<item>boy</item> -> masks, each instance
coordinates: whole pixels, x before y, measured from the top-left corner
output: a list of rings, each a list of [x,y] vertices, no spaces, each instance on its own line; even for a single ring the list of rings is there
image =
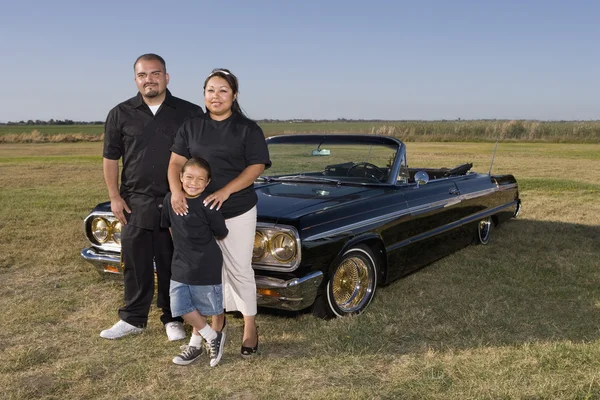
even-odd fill
[[[173,238],[174,252],[172,263],[172,273],[170,285],[171,311],[174,316],[180,316],[194,328],[188,346],[182,346],[182,353],[172,359],[176,365],[187,365],[198,359],[202,353],[202,339],[206,341],[210,356],[210,367],[216,366],[221,359],[225,340],[225,331],[215,332],[206,321],[206,316],[223,315],[222,283],[221,278],[223,258],[222,253],[215,239],[226,236],[228,232],[224,219],[220,212],[204,206],[203,202],[206,195],[202,193],[210,181],[211,172],[208,163],[200,158],[191,158],[183,165],[180,175],[183,190],[187,199],[188,213],[184,215],[176,215],[171,206],[171,192],[164,199],[161,223],[162,227],[169,227]]]

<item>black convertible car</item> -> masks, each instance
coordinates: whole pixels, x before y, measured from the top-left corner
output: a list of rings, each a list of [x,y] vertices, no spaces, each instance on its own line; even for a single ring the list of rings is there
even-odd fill
[[[320,317],[341,316],[360,312],[367,308],[379,287],[472,243],[487,244],[493,227],[519,214],[520,204],[517,181],[512,175],[494,175],[471,172],[472,164],[464,164],[451,168],[409,168],[405,144],[396,138],[373,135],[286,135],[267,138],[273,166],[254,183],[258,199],[258,220],[253,256],[259,306],[296,310],[312,307],[313,312]],[[104,275],[121,273],[120,254],[120,225],[110,211],[110,203],[101,203],[84,220],[84,230],[92,246],[81,251],[83,258],[92,263]]]

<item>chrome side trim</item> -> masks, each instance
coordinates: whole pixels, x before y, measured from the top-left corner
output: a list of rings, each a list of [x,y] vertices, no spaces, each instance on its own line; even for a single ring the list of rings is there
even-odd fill
[[[382,223],[407,215],[411,213],[410,208],[405,210],[397,211],[396,212],[372,218],[362,221],[347,225],[343,227],[337,228],[313,235],[308,236],[303,239],[306,241],[310,241],[334,236],[341,233],[350,231],[354,229],[360,228],[376,223]]]
[[[497,185],[497,190],[499,191],[503,191],[513,189],[517,189],[518,187],[518,183],[515,183],[511,184]]]
[[[385,215],[372,218],[345,226],[320,233],[314,235],[308,236],[303,240],[315,240],[334,236],[340,233],[346,232],[373,224],[378,223],[383,223],[408,215],[415,213],[447,207],[459,203],[455,197],[450,199],[442,200],[423,205],[413,207],[391,213]]]
[[[361,228],[376,223],[384,223],[398,218],[404,216],[424,211],[453,206],[461,201],[491,194],[498,191],[506,190],[507,186],[511,186],[510,184],[505,186],[486,189],[452,198],[446,199],[423,205],[417,206],[387,214],[351,224],[344,227],[340,227],[316,234],[308,236],[303,239],[309,241],[332,237],[338,234]],[[504,208],[507,206],[500,206],[500,208]]]
[[[474,214],[439,228],[418,235],[402,241],[386,248],[386,252],[394,251],[395,249],[417,242],[427,239],[432,236],[449,231],[463,225],[488,217],[497,213],[516,204],[517,201],[511,201],[511,202]]]
[[[466,194],[462,195],[459,196],[461,200],[466,200],[476,198],[482,196],[488,195],[498,191],[500,189],[496,188],[488,188],[490,189],[486,189]]]

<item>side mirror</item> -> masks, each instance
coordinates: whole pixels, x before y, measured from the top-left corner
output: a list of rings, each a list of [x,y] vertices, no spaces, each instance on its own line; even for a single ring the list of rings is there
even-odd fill
[[[415,175],[415,182],[417,183],[417,187],[421,186],[419,185],[424,185],[428,183],[429,181],[429,176],[427,172],[423,171],[418,171]]]

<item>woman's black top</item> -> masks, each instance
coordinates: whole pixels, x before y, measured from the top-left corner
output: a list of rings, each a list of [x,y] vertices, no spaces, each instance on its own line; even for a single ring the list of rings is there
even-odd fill
[[[171,151],[186,158],[197,157],[205,159],[211,167],[211,181],[207,187],[205,192],[212,193],[222,188],[238,176],[246,167],[256,164],[264,164],[265,168],[269,168],[271,164],[267,147],[262,129],[253,121],[236,112],[223,121],[214,121],[207,115],[190,119],[184,122],[177,132]],[[252,184],[251,185],[231,195],[223,204],[220,210],[226,219],[240,215],[251,209],[257,202],[257,197]]]

